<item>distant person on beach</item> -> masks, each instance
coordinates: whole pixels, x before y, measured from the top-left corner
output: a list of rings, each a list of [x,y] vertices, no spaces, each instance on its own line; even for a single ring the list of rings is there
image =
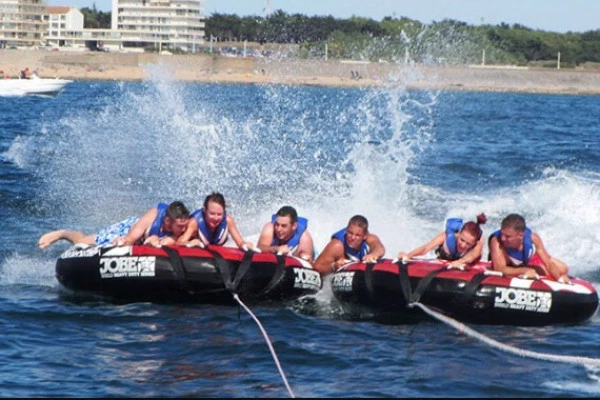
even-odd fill
[[[62,229],[49,232],[41,236],[39,240],[39,247],[43,249],[60,240],[66,240],[74,244],[103,245],[109,244],[120,245],[147,244],[156,246],[174,244],[179,237],[184,233],[190,218],[189,211],[182,202],[176,201],[169,204],[161,203],[147,211],[142,217],[131,217],[125,220],[107,227],[96,234],[88,235],[80,231]]]
[[[25,68],[25,69],[21,71],[21,76],[20,74],[21,79],[29,79],[30,77],[30,71],[28,67]]]
[[[224,196],[220,193],[214,192],[205,197],[203,207],[192,212],[187,228],[183,235],[178,239],[177,244],[183,245],[204,247],[208,245],[224,245],[227,241],[230,235],[238,248],[253,249],[253,243],[244,240],[238,229],[234,218],[230,215],[226,213],[226,204]]]
[[[257,246],[261,251],[296,256],[312,262],[314,258],[314,246],[312,237],[307,229],[308,225],[308,219],[299,217],[295,208],[291,206],[283,206],[271,217],[271,221],[266,223],[263,227],[258,240]]]
[[[313,266],[322,276],[334,272],[346,263],[359,261],[366,262],[375,262],[385,254],[385,249],[378,236],[368,232],[368,221],[363,215],[355,215],[349,221],[347,227],[333,234],[330,241],[316,259]]]
[[[539,235],[526,227],[525,219],[520,214],[509,214],[501,221],[501,228],[490,235],[488,242],[493,269],[509,276],[518,276],[531,279],[536,279],[541,275],[552,275],[557,281],[569,282],[568,274],[568,266],[562,261],[550,256],[546,250]]]
[[[483,213],[477,216],[476,221],[469,221],[465,223],[459,218],[449,218],[446,222],[445,231],[440,233],[427,243],[408,252],[399,252],[397,257],[400,259],[410,258],[426,254],[434,249],[439,259],[448,260],[453,261],[448,265],[451,267],[460,267],[466,264],[471,264],[480,260],[485,240],[482,235],[482,230],[480,226],[488,220]]]

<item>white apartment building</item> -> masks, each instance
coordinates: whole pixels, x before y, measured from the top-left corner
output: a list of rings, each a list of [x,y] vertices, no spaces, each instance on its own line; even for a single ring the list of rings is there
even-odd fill
[[[67,47],[75,51],[87,49],[110,49],[117,50],[122,49],[122,42],[120,33],[111,29],[84,29],[84,17],[80,10],[74,7],[54,6],[48,6],[48,13],[46,17],[48,24],[48,31],[46,37],[46,45],[53,47]]]
[[[112,17],[111,26],[112,30],[120,32],[123,47],[152,47],[160,51],[164,49],[181,50],[188,52],[196,52],[200,44],[204,44],[203,0],[112,0]]]
[[[204,44],[204,33],[203,0],[112,0],[112,14],[111,29],[83,29],[83,14],[77,9],[72,7],[46,6],[45,0],[0,0],[0,47],[48,45],[58,47],[86,48],[119,51],[134,50],[171,50],[189,52],[200,52],[200,45]]]
[[[37,46],[43,43],[45,35],[47,31],[47,22],[44,18],[47,12],[45,0],[0,0],[0,48],[30,46]]]
[[[82,31],[84,26],[84,17],[78,8],[62,6],[48,6],[45,19],[48,23],[48,31],[45,38],[48,45],[55,46],[64,46],[65,42],[63,38],[68,32],[75,31]]]

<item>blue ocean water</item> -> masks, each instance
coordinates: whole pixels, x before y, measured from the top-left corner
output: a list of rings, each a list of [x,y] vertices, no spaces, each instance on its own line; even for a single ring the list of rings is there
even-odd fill
[[[318,249],[354,214],[364,214],[386,247],[388,257],[421,244],[443,229],[444,220],[452,215],[471,220],[482,211],[488,215],[485,233],[491,233],[507,213],[520,212],[535,231],[539,232],[551,254],[568,262],[572,275],[600,283],[600,158],[599,154],[600,97],[529,94],[407,91],[399,82],[380,89],[348,89],[311,87],[175,83],[164,77],[142,82],[75,82],[56,98],[0,97],[0,215],[5,230],[0,246],[0,394],[9,397],[289,397],[264,337],[251,317],[238,307],[141,303],[118,304],[66,292],[54,277],[55,260],[68,244],[60,242],[45,251],[37,248],[37,240],[44,231],[64,227],[92,232],[128,216],[140,214],[158,202],[180,199],[194,209],[214,189],[223,192],[243,234],[255,241],[262,226],[281,205],[292,204],[307,218]],[[345,315],[333,297],[326,278],[322,292],[287,304],[251,307],[268,334],[294,394],[299,397],[593,397],[600,395],[600,371],[594,367],[529,358],[503,352],[433,319],[404,325],[385,324],[367,316]],[[470,326],[486,336],[511,346],[542,353],[600,358],[600,321],[597,315],[581,325],[532,328],[505,326]]]

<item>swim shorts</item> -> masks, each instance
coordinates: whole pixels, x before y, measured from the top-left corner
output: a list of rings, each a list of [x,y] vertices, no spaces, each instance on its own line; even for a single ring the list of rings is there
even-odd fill
[[[110,244],[118,237],[127,235],[131,228],[139,219],[139,217],[130,217],[125,220],[114,224],[98,232],[95,239],[95,243],[98,245]]]

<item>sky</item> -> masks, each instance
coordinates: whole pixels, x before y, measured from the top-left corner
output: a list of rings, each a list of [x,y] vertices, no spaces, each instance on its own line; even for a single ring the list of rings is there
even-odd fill
[[[530,28],[563,33],[570,31],[581,32],[600,29],[600,0],[203,0],[205,15],[209,16],[214,13],[235,14],[242,17],[254,15],[265,16],[265,8],[272,12],[280,9],[289,14],[299,13],[309,16],[326,16],[331,15],[336,18],[346,19],[352,16],[371,18],[378,21],[387,16],[399,18],[407,17],[427,24],[445,19],[452,19],[474,25],[487,24],[496,25],[503,22],[511,25],[517,23]],[[103,11],[111,11],[111,0],[47,0],[47,4],[90,8],[95,4],[96,8]]]

